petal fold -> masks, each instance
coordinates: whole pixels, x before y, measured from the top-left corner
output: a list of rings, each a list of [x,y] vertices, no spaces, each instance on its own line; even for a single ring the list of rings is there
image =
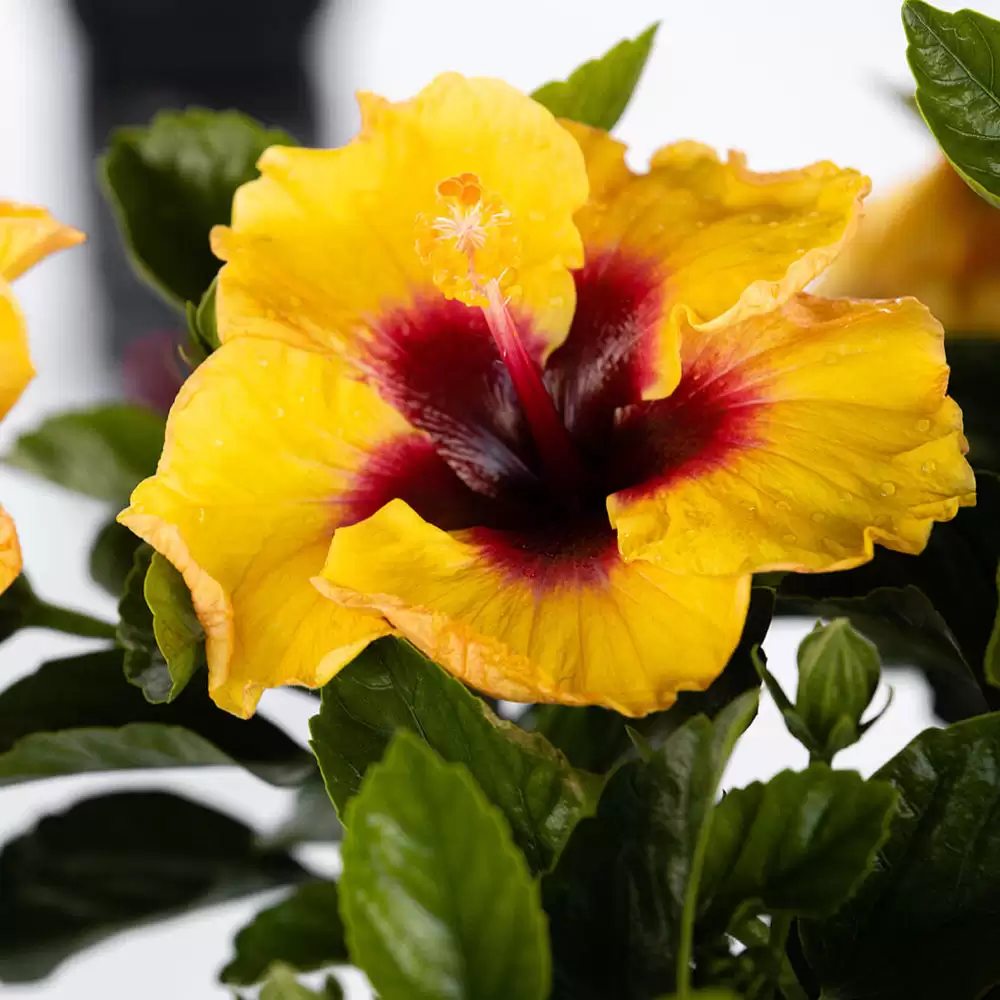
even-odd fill
[[[15,279],[35,264],[56,251],[69,248],[83,242],[85,237],[81,232],[60,223],[45,209],[29,205],[0,201],[0,277],[9,282]]]
[[[941,327],[916,300],[850,302],[801,295],[774,312],[711,331],[686,321],[682,326],[683,375],[675,396],[631,415],[637,433],[663,442],[659,458],[649,456],[647,481],[609,497],[608,508],[625,559],[647,559],[676,572],[728,574],[774,570],[823,571],[848,568],[870,560],[875,541],[902,552],[921,552],[933,522],[951,519],[961,505],[974,502],[975,480],[966,459],[960,409],[946,394],[948,374]],[[694,450],[677,449],[680,440],[699,442]]]
[[[397,630],[461,680],[494,696],[515,700],[603,705],[633,717],[669,706],[680,690],[705,688],[724,667],[739,639],[749,598],[749,577],[707,578],[677,575],[642,561],[626,564],[618,557],[605,524],[599,545],[587,544],[572,557],[554,558],[540,549],[532,552],[503,532],[446,532],[422,520],[406,503],[396,499],[363,522],[337,530],[317,587],[338,603],[383,613]]]

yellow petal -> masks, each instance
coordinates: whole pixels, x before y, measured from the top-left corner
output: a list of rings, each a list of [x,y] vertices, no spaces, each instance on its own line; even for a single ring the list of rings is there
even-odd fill
[[[74,246],[84,241],[85,235],[56,221],[45,209],[32,206],[0,201],[0,276],[8,282],[13,280],[42,259],[54,252]]]
[[[578,125],[568,126],[585,152],[592,198],[575,219],[585,242],[588,263],[608,257],[626,258],[634,268],[648,269],[660,297],[660,328],[655,334],[654,370],[644,390],[644,398],[655,399],[670,393],[679,378],[676,330],[669,321],[672,307],[679,304],[692,311],[692,320],[712,330],[771,310],[801,290],[828,266],[855,228],[861,203],[870,186],[867,177],[823,161],[798,170],[776,173],[756,173],[747,169],[744,155],[733,151],[723,163],[711,148],[691,141],[667,145],[653,156],[649,173],[635,176],[624,164],[625,147],[601,132]]]
[[[551,349],[564,339],[573,310],[574,288],[568,269],[582,263],[582,246],[571,216],[586,198],[587,181],[579,146],[546,110],[501,81],[444,74],[411,100],[394,104],[369,95],[360,96],[364,121],[360,135],[341,150],[271,149],[260,159],[261,178],[240,188],[234,201],[232,229],[218,228],[213,234],[213,248],[227,264],[219,276],[218,315],[222,340],[247,335],[278,338],[303,347],[357,355],[382,312],[408,307],[420,297],[438,297],[434,276],[417,253],[418,217],[437,215],[438,183],[465,173],[475,174],[483,188],[508,208],[522,248],[517,267],[522,309],[531,316],[532,331]]]
[[[1000,335],[1000,213],[970,189],[944,160],[923,177],[869,207],[859,232],[823,279],[821,289],[824,294],[858,297],[890,297],[914,295],[927,305],[951,335],[988,333]]]
[[[0,419],[11,409],[35,374],[31,360],[23,315],[9,286],[0,278]]]
[[[670,706],[679,690],[702,689],[723,669],[740,636],[749,597],[749,578],[679,576],[640,561],[627,565],[616,556],[613,543],[568,570],[546,556],[526,556],[521,548],[505,546],[502,533],[445,532],[421,519],[405,502],[394,500],[364,522],[337,530],[318,587],[339,603],[382,612],[399,632],[461,680],[494,696],[516,700],[602,705],[633,716]]]
[[[4,509],[0,506],[0,593],[3,593],[18,576],[22,567],[22,555],[14,523]]]
[[[120,520],[161,552],[183,573],[206,633],[210,691],[217,704],[238,715],[251,714],[263,688],[287,684],[322,685],[374,637],[389,631],[379,615],[339,607],[321,598],[308,581],[320,571],[336,525],[365,516],[384,501],[367,472],[390,449],[418,435],[368,387],[345,378],[337,360],[272,341],[243,339],[224,345],[193,373],[179,394],[168,420],[166,443],[156,476],[139,485]],[[362,496],[366,488],[376,490],[373,498]]]
[[[960,410],[946,394],[947,378],[941,327],[917,301],[857,302],[826,300],[802,295],[769,315],[758,316],[710,333],[689,323],[682,326],[684,376],[673,398],[649,405],[660,410],[656,424],[665,456],[676,455],[679,440],[700,442],[682,461],[670,460],[644,484],[610,497],[608,507],[625,559],[648,559],[677,572],[728,574],[769,570],[821,571],[847,568],[869,560],[876,541],[903,552],[920,552],[933,522],[951,519],[961,504],[974,502],[974,477],[965,459]]]

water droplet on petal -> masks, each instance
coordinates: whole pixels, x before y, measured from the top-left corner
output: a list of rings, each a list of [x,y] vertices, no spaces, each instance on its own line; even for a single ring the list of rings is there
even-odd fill
[[[923,418],[918,420],[916,424],[916,428],[919,432],[923,433],[929,431],[931,426],[930,419]]]
[[[854,497],[851,493],[845,492],[840,495],[840,501],[843,503],[849,503],[853,501]]]
[[[820,511],[815,511],[811,516],[811,520],[816,523],[822,523],[826,517],[825,513]]]
[[[771,220],[766,224],[771,228],[776,228],[779,224],[777,220]]]
[[[784,500],[779,500],[776,504],[777,509],[784,511],[788,511],[791,510],[791,505],[788,501]]]
[[[931,460],[922,464],[921,469],[922,473],[928,474],[933,473],[936,469],[936,462]]]
[[[890,481],[886,481],[880,484],[880,494],[885,497],[892,496],[896,491],[896,485]]]
[[[825,364],[830,365],[834,365],[840,360],[839,355],[835,352],[831,351],[824,356],[824,360]]]
[[[791,533],[783,534],[783,541],[788,544],[794,544],[797,540],[797,536]]]

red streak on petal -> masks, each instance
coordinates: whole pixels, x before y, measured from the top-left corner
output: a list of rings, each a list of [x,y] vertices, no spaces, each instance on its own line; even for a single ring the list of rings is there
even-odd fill
[[[497,283],[493,280],[485,286],[490,303],[484,314],[492,336],[505,366],[509,373],[543,465],[549,485],[557,495],[573,495],[583,484],[583,472],[574,445],[536,366],[522,343]]]

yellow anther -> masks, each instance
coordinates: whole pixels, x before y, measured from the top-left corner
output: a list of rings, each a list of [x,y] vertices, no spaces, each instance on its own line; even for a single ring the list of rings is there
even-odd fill
[[[458,299],[471,306],[488,307],[487,285],[495,281],[506,300],[516,299],[519,292],[516,284],[520,253],[518,233],[510,212],[500,199],[484,191],[478,176],[471,172],[443,179],[436,187],[437,200],[433,212],[420,214],[416,221],[416,249],[422,261],[428,266],[435,284],[446,297]]]

